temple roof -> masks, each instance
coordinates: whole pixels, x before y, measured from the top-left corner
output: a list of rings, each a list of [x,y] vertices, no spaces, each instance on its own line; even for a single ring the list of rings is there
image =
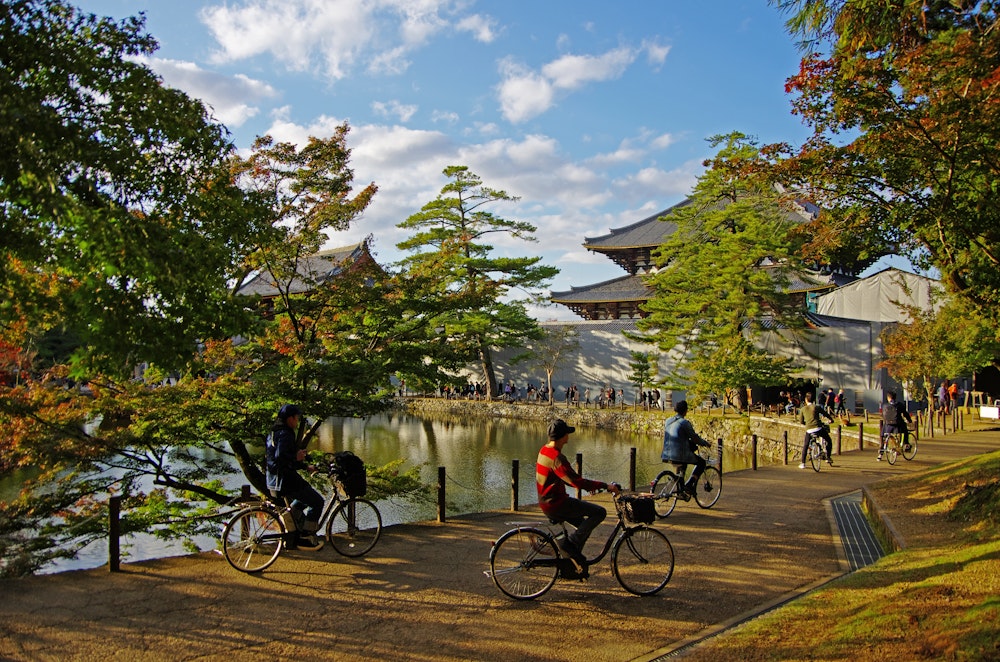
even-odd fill
[[[286,285],[288,294],[300,294],[310,291],[318,284],[337,275],[350,265],[355,264],[364,259],[373,260],[369,252],[368,238],[357,244],[324,250],[300,259],[297,270],[299,275]],[[265,297],[274,297],[280,294],[277,283],[270,272],[264,270],[238,289],[238,294]]]
[[[627,275],[618,278],[586,286],[573,286],[570,291],[558,292],[550,292],[552,302],[566,304],[573,302],[588,302],[593,303],[619,301],[647,301],[651,295],[651,291],[645,284],[641,275]]]
[[[627,226],[610,230],[609,234],[596,237],[585,237],[584,244],[586,248],[600,252],[617,249],[657,247],[663,243],[663,239],[675,231],[676,227],[675,223],[659,221],[659,218],[668,214],[675,210],[691,203],[692,199],[688,198],[673,206]]]

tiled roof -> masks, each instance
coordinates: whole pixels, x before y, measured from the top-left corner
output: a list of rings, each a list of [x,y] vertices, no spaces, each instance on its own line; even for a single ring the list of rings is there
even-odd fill
[[[367,240],[354,245],[324,250],[301,259],[297,271],[301,276],[295,278],[287,287],[289,294],[300,294],[310,291],[317,284],[340,273],[345,265],[354,263],[367,252]],[[280,294],[276,281],[270,272],[265,271],[257,275],[239,289],[238,294],[265,297],[272,297]]]
[[[663,243],[664,238],[676,230],[676,225],[671,222],[658,221],[660,217],[691,203],[690,197],[680,203],[630,225],[621,228],[611,229],[610,233],[597,237],[585,237],[584,246],[592,250],[632,248],[641,247],[657,247]]]
[[[644,301],[650,299],[651,291],[645,284],[641,275],[629,275],[587,286],[575,287],[568,291],[550,293],[551,300],[556,303],[585,302],[599,303],[604,302],[629,301]]]

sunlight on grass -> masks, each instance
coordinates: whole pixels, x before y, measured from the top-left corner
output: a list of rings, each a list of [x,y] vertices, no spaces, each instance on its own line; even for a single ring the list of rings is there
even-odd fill
[[[1000,451],[892,481],[895,508],[905,507],[923,516],[904,535],[911,547],[846,576],[801,599],[739,627],[735,631],[699,646],[697,660],[936,660],[1000,660],[997,637],[1000,612],[1000,539],[997,514],[1000,503]]]

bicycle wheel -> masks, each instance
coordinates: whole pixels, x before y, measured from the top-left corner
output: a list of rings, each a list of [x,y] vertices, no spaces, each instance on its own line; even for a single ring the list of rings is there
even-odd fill
[[[814,471],[819,472],[821,468],[823,452],[819,443],[815,438],[810,442],[809,451],[809,458]]]
[[[678,498],[678,491],[680,486],[679,479],[676,474],[669,470],[663,470],[656,478],[651,487],[651,492],[654,496],[654,500],[655,512],[659,518],[664,518],[670,515],[676,506]]]
[[[695,498],[699,506],[705,509],[710,508],[720,499],[722,488],[722,475],[718,468],[714,466],[708,466],[700,477],[696,487]]]
[[[654,528],[642,526],[630,529],[624,532],[613,546],[611,559],[613,574],[625,590],[637,595],[653,595],[662,589],[670,580],[674,567],[674,553],[670,542],[663,533]]]
[[[890,465],[894,465],[897,459],[899,450],[898,438],[894,435],[890,435],[886,447],[886,459]]]
[[[278,516],[268,508],[261,506],[255,506],[239,512],[225,525],[222,536],[222,546],[224,555],[231,566],[240,571],[250,573],[259,572],[270,566],[280,554],[285,534],[285,529]]]
[[[372,549],[379,539],[382,528],[381,516],[375,505],[365,499],[351,498],[339,504],[330,516],[326,526],[327,539],[335,550],[342,555],[349,557],[360,557]]]
[[[494,543],[490,553],[491,578],[499,590],[506,595],[517,600],[528,600],[544,595],[554,584],[558,575],[558,551],[552,537],[547,533],[539,529],[529,528],[517,528],[507,532]]]
[[[903,444],[902,450],[902,454],[905,459],[909,461],[915,457],[917,450],[917,444],[916,440],[912,437],[910,437],[907,443]]]

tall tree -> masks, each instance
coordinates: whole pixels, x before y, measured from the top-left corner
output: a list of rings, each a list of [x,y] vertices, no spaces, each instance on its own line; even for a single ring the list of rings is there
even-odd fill
[[[231,182],[226,164],[233,150],[225,128],[213,122],[202,103],[166,86],[139,59],[154,52],[157,43],[144,32],[141,17],[117,21],[82,13],[61,0],[15,0],[0,4],[0,198],[0,300],[0,330],[26,318],[35,337],[51,328],[67,328],[80,340],[73,361],[81,372],[89,367],[124,376],[140,361],[182,364],[198,340],[236,334],[248,318],[233,306],[229,285],[245,246],[255,240],[265,221],[253,197],[246,196]]]
[[[1000,355],[1000,342],[991,323],[966,300],[951,296],[937,310],[921,310],[914,307],[905,308],[911,321],[885,328],[881,335],[885,356],[879,365],[886,368],[892,376],[908,386],[913,394],[919,387],[929,403],[933,401],[937,380],[970,374],[989,366],[996,366]]]
[[[754,353],[754,361],[744,361],[738,377],[745,381],[724,383],[725,388],[742,390],[750,383],[771,383],[787,374],[789,362],[743,347],[743,338],[750,344],[766,329],[781,327],[794,342],[796,334],[805,333],[802,311],[788,292],[791,276],[802,276],[806,270],[796,253],[805,219],[795,210],[794,201],[779,192],[770,181],[753,176],[752,170],[764,160],[754,141],[740,133],[711,138],[712,146],[722,146],[708,170],[701,176],[687,204],[679,206],[661,220],[676,227],[654,254],[658,269],[645,279],[655,292],[644,308],[650,314],[638,322],[639,338],[656,343],[660,349],[678,358],[670,378],[676,388],[699,386],[699,376],[736,348],[742,357]],[[715,377],[738,378],[734,373],[712,369]],[[722,390],[715,378],[711,389],[700,393]]]
[[[554,404],[554,395],[552,387],[552,376],[580,346],[579,334],[572,325],[542,326],[540,336],[535,339],[528,339],[525,344],[525,351],[509,359],[512,366],[529,361],[537,362],[542,368],[546,375],[546,381],[549,405]]]
[[[480,178],[464,166],[449,166],[442,171],[449,180],[437,198],[397,225],[402,229],[416,231],[410,238],[399,243],[397,247],[411,252],[399,263],[414,277],[437,283],[436,299],[445,302],[439,320],[439,327],[454,351],[468,361],[478,361],[491,398],[498,396],[492,353],[494,348],[522,345],[525,339],[538,337],[538,324],[527,314],[526,303],[541,298],[540,289],[559,272],[556,268],[541,264],[541,257],[508,257],[497,255],[493,246],[484,241],[491,237],[505,235],[510,238],[533,242],[536,228],[527,222],[504,219],[487,210],[488,205],[518,200],[504,191],[484,186]],[[517,292],[522,292],[525,298],[515,298]]]
[[[781,177],[808,189],[823,209],[814,249],[820,252],[858,241],[870,255],[906,253],[923,266],[936,266],[949,290],[972,303],[1000,330],[1000,186],[1000,49],[1000,31],[996,2],[950,1],[911,2],[907,0],[873,3],[866,0],[771,0],[790,15],[788,26],[806,48],[799,73],[788,80],[787,91],[794,93],[793,108],[813,130],[812,136],[783,163]]]

